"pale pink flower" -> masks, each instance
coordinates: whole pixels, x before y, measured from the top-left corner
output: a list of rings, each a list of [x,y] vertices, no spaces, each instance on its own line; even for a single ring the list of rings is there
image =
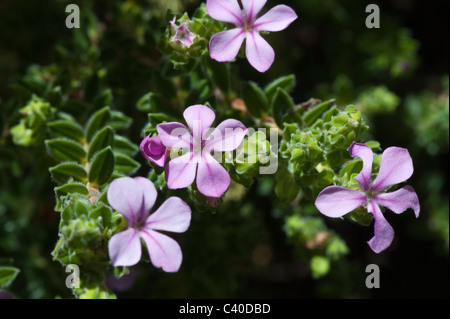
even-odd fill
[[[418,218],[420,211],[420,204],[416,193],[411,186],[406,186],[388,194],[385,190],[391,186],[405,181],[411,176],[414,170],[412,160],[407,149],[396,147],[390,147],[385,150],[381,157],[380,168],[377,177],[372,181],[372,173],[373,153],[370,147],[364,144],[354,143],[349,147],[350,154],[354,157],[360,157],[363,162],[363,167],[361,173],[355,177],[360,186],[361,190],[355,190],[337,186],[330,186],[324,189],[318,196],[315,202],[315,205],[321,213],[329,217],[340,217],[348,213],[361,206],[366,207],[368,212],[373,215],[375,221],[374,230],[374,236],[368,243],[372,250],[377,253],[382,251],[389,247],[393,240],[394,236],[394,231],[392,227],[385,218],[379,206],[383,206],[398,214],[411,207]]]
[[[157,231],[165,231],[179,233],[184,232],[189,228],[191,217],[191,211],[188,205],[178,197],[170,197],[152,214],[148,215],[157,198],[157,191],[152,182],[146,178],[140,177],[123,177],[114,180],[110,185],[107,194],[108,203],[127,220],[129,226],[126,230],[112,236],[108,244],[109,254],[113,266],[131,266],[136,264],[140,261],[142,252],[141,238],[145,242],[151,262],[155,267],[160,268],[167,272],[175,272],[179,270],[182,260],[182,250],[175,240]]]
[[[257,16],[267,1],[268,0],[242,0],[243,11],[237,0],[207,0],[206,6],[209,15],[213,18],[217,20],[233,24],[236,28],[215,34],[211,39],[209,45],[211,58],[220,62],[231,61],[236,57],[245,38],[246,41],[246,56],[249,62],[254,68],[260,72],[264,72],[268,70],[274,61],[275,55],[273,48],[261,37],[260,31],[269,31],[271,32],[284,30],[298,17],[293,9],[285,5],[278,5],[271,9],[261,17],[257,18]]]

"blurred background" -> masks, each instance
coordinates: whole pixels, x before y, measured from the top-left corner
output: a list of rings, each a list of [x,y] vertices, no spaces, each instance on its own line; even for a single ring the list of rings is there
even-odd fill
[[[395,239],[388,251],[377,255],[365,243],[373,236],[373,228],[345,222],[324,221],[347,243],[348,251],[343,258],[322,264],[309,253],[314,245],[308,238],[307,231],[287,218],[284,210],[297,209],[274,201],[271,192],[273,181],[255,182],[245,196],[228,194],[228,200],[214,213],[196,213],[188,233],[176,238],[182,247],[184,258],[181,270],[173,275],[156,270],[149,263],[140,263],[121,281],[111,280],[110,284],[120,298],[449,298],[449,209],[448,186],[449,106],[449,61],[448,0],[425,1],[415,0],[367,1],[341,0],[285,0],[284,4],[291,6],[300,17],[287,30],[267,35],[267,40],[274,48],[277,58],[269,71],[262,74],[251,68],[245,59],[237,60],[236,69],[240,77],[264,85],[281,75],[296,74],[296,85],[292,95],[297,104],[313,98],[324,99],[335,98],[338,105],[356,104],[370,126],[367,138],[379,141],[383,149],[392,146],[407,147],[414,161],[415,173],[408,182],[417,191],[421,205],[421,216],[416,220],[410,210],[399,216],[387,211],[387,219],[395,229]],[[127,135],[138,145],[147,117],[135,107],[138,99],[156,85],[153,70],[161,55],[155,47],[165,28],[163,17],[167,9],[193,12],[201,1],[147,0],[124,1],[2,0],[0,5],[0,264],[12,264],[21,271],[8,291],[16,298],[40,298],[71,297],[70,290],[65,287],[66,270],[52,259],[51,253],[57,240],[59,217],[54,211],[55,199],[45,154],[40,154],[38,146],[24,147],[13,142],[9,129],[20,121],[19,111],[34,93],[52,100],[46,84],[57,74],[65,74],[88,87],[98,85],[111,89],[115,96],[114,107],[135,120]],[[65,6],[76,2],[81,8],[82,26],[78,32],[65,28]],[[380,289],[370,289],[365,286],[366,266],[373,262],[381,268]],[[380,5],[380,29],[368,29],[364,23],[368,15],[364,10],[369,3]],[[148,167],[141,156],[136,157],[143,164],[137,175],[147,175]],[[101,83],[91,83],[92,75],[107,72]],[[265,8],[270,8],[282,2],[269,0]],[[77,112],[77,104],[72,104],[71,109]]]

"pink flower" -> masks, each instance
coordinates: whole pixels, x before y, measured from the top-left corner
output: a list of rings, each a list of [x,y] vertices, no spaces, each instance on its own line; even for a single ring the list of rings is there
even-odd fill
[[[273,49],[261,36],[258,32],[265,31],[281,31],[288,27],[297,17],[296,13],[289,7],[284,5],[278,5],[271,9],[257,20],[257,16],[265,4],[267,0],[242,0],[243,13],[237,0],[207,0],[206,6],[209,15],[213,18],[217,20],[234,24],[236,28],[215,34],[211,39],[209,45],[211,58],[220,62],[231,61],[236,57],[245,38],[246,40],[246,55],[249,62],[254,68],[260,72],[264,72],[268,70],[274,61],[275,54]]]
[[[157,198],[157,193],[152,181],[142,177],[123,177],[114,180],[109,187],[107,195],[109,204],[122,215],[128,221],[128,229],[112,236],[108,244],[110,258],[114,266],[133,266],[141,260],[141,239],[143,239],[147,247],[151,262],[155,267],[160,268],[167,272],[176,272],[180,267],[182,260],[181,248],[176,241],[158,231],[166,231],[180,233],[186,231],[190,225],[191,211],[188,205],[178,197],[170,197],[152,214],[148,216]]]
[[[392,147],[387,148],[382,154],[379,173],[372,183],[372,171],[373,153],[370,147],[364,144],[354,143],[349,147],[350,154],[354,157],[360,157],[363,162],[363,168],[359,175],[355,177],[360,186],[361,191],[349,189],[337,186],[331,186],[324,189],[317,197],[315,204],[319,211],[326,216],[337,218],[342,216],[363,205],[367,208],[368,213],[372,214],[375,220],[374,231],[374,236],[368,243],[372,250],[377,253],[381,252],[390,246],[394,237],[394,230],[386,220],[379,206],[383,206],[391,210],[395,213],[399,214],[409,208],[413,209],[417,218],[420,212],[420,205],[417,195],[411,186],[406,186],[390,193],[384,191],[389,187],[407,180],[413,174],[413,163],[408,151],[404,148]]]
[[[140,147],[141,154],[147,159],[159,166],[164,167],[167,156],[167,149],[161,142],[160,138],[157,136],[152,137],[149,135],[141,142]]]
[[[232,151],[239,147],[248,131],[241,122],[233,119],[226,120],[219,124],[214,130],[210,128],[215,119],[215,114],[211,109],[204,105],[194,105],[187,108],[183,114],[184,118],[190,129],[190,132],[183,124],[175,122],[165,123],[157,125],[157,130],[162,143],[165,146],[172,149],[181,149],[186,151],[183,155],[172,159],[167,165],[165,169],[165,176],[168,187],[172,189],[184,188],[192,184],[195,178],[198,190],[206,196],[213,197],[220,197],[227,189],[230,183],[230,176],[224,167],[216,161],[210,152],[217,152]]]
[[[171,28],[174,35],[171,37],[170,42],[171,44],[176,45],[182,48],[189,48],[194,42],[198,37],[198,36],[190,31],[187,22],[183,22],[180,26],[177,26],[175,22],[176,18],[174,17],[172,21],[170,21]]]

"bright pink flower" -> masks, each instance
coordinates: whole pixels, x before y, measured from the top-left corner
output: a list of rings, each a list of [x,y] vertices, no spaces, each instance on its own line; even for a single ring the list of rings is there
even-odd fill
[[[206,196],[213,197],[220,197],[227,189],[230,183],[230,176],[224,167],[216,161],[210,152],[217,152],[232,151],[239,147],[248,131],[241,122],[233,119],[226,120],[221,123],[214,129],[210,128],[215,119],[215,114],[211,109],[204,105],[194,105],[189,107],[184,111],[183,115],[190,131],[183,124],[176,122],[162,123],[157,126],[157,130],[162,143],[166,148],[186,150],[183,155],[172,159],[167,165],[165,169],[165,176],[168,187],[172,189],[184,188],[192,184],[195,178],[198,190]]]
[[[109,204],[122,215],[128,221],[128,229],[112,236],[108,244],[110,258],[114,266],[131,266],[137,264],[141,258],[141,239],[143,239],[147,247],[151,262],[155,267],[160,268],[167,272],[176,272],[180,267],[182,260],[181,248],[176,241],[158,231],[164,231],[180,233],[186,231],[190,225],[191,211],[188,205],[178,197],[170,197],[152,214],[148,216],[157,198],[157,190],[151,181],[142,177],[123,177],[114,180],[109,187],[107,195]]]
[[[355,177],[361,188],[361,191],[349,189],[338,186],[331,186],[324,189],[317,197],[315,204],[319,211],[326,216],[337,218],[342,216],[363,205],[367,208],[368,213],[372,214],[375,220],[374,231],[374,236],[368,243],[372,250],[377,253],[381,252],[390,246],[394,237],[394,230],[386,220],[379,206],[383,206],[391,210],[395,213],[399,214],[409,208],[413,209],[417,218],[420,212],[420,205],[417,195],[411,186],[406,186],[390,193],[384,191],[389,187],[407,180],[413,174],[413,163],[408,151],[404,148],[392,147],[387,148],[382,154],[379,173],[372,183],[372,171],[373,153],[370,147],[364,144],[354,143],[349,147],[350,154],[354,157],[360,157],[363,162],[363,168],[359,175]]]
[[[167,156],[167,149],[161,142],[160,138],[157,136],[152,137],[149,135],[141,142],[140,147],[141,154],[147,159],[159,166],[164,167]]]
[[[273,49],[261,36],[258,32],[265,31],[281,31],[288,27],[297,17],[296,13],[290,7],[283,5],[278,5],[271,9],[265,14],[258,19],[257,16],[267,1],[268,0],[242,0],[243,12],[237,0],[207,0],[206,6],[209,15],[213,18],[217,20],[234,24],[236,28],[215,34],[211,39],[209,45],[211,58],[220,62],[231,61],[236,57],[245,38],[246,41],[246,56],[249,62],[254,68],[260,72],[264,72],[268,70],[274,61],[275,54]]]

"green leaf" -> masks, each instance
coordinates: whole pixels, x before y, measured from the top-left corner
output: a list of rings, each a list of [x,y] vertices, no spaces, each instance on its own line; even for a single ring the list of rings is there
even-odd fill
[[[113,97],[111,89],[106,89],[100,93],[95,97],[94,101],[94,105],[95,105],[97,109],[103,107],[107,106],[111,106],[113,101]]]
[[[284,76],[277,79],[268,84],[264,90],[269,102],[271,102],[273,98],[274,98],[278,88],[282,88],[285,92],[290,93],[294,87],[295,85],[296,79],[294,74]]]
[[[65,137],[76,141],[83,142],[84,138],[84,131],[82,127],[77,123],[65,120],[57,120],[51,122],[47,124],[50,134],[54,138],[61,137]]]
[[[317,279],[324,276],[329,272],[330,268],[330,262],[327,257],[319,256],[313,256],[310,262],[310,266],[313,278]]]
[[[111,147],[113,146],[114,138],[114,132],[112,128],[108,126],[101,130],[96,133],[89,144],[88,156],[88,160],[91,161],[92,157],[98,152],[103,149],[109,146]]]
[[[54,180],[59,183],[66,183],[70,178],[74,178],[74,179],[85,183],[87,180],[87,173],[84,167],[77,163],[69,162],[65,162],[50,168],[49,170]]]
[[[115,158],[114,154],[112,151],[111,147],[108,147],[97,153],[95,157],[93,158],[91,166],[89,172],[89,182],[95,186],[99,186],[107,182],[111,176],[113,172],[114,168]]]
[[[156,112],[161,111],[164,109],[164,105],[160,98],[154,93],[153,92],[149,92],[140,98],[136,105],[138,109],[139,110],[145,112]]]
[[[133,156],[139,151],[139,147],[128,139],[122,136],[118,135],[114,136],[114,150],[113,148],[114,153],[120,153],[126,155]]]
[[[174,118],[164,113],[149,113],[148,116],[149,122],[155,126],[165,121],[170,122],[175,120]]]
[[[108,124],[111,120],[111,113],[109,107],[104,107],[92,115],[89,119],[86,125],[86,139],[89,143],[98,130]]]
[[[230,87],[230,75],[229,64],[225,63],[220,63],[208,58],[207,60],[209,61],[209,66],[212,72],[212,78],[215,84],[219,87],[222,92],[226,93],[229,91]]]
[[[89,192],[85,185],[81,183],[70,183],[57,187],[54,188],[54,189],[57,196],[62,196],[62,195],[78,193],[78,194],[87,195],[89,194]]]
[[[110,124],[111,127],[116,130],[120,130],[128,128],[132,123],[133,122],[132,118],[129,117],[123,114],[122,112],[118,111],[111,111],[112,119],[111,123]]]
[[[127,175],[130,175],[134,173],[139,169],[140,165],[139,163],[128,156],[118,153],[115,157],[115,163],[114,170],[120,173],[123,173]]]
[[[269,103],[267,98],[264,92],[256,83],[252,82],[244,83],[243,94],[243,98],[246,105],[248,111],[254,116],[258,118],[262,116],[263,112],[269,110]]]
[[[290,202],[294,200],[298,194],[299,190],[300,190],[293,177],[286,168],[281,168],[277,173],[276,179],[277,179],[275,190],[277,197],[281,200]]]
[[[19,273],[20,271],[18,268],[9,266],[0,266],[0,288],[5,288],[9,286]]]
[[[322,103],[316,106],[310,110],[303,116],[303,120],[305,124],[309,126],[313,124],[325,111],[334,105],[335,101],[334,100],[330,100]]]
[[[295,107],[293,102],[291,98],[286,91],[278,87],[276,93],[272,101],[272,107],[274,118],[276,122],[279,127],[283,127],[284,122],[290,123],[301,122],[301,118],[295,112]]]
[[[56,138],[58,139],[53,139],[45,141],[46,147],[50,154],[57,160],[62,162],[67,161],[75,161],[79,163],[84,163],[86,160],[86,153],[82,145],[72,140],[63,138]]]
[[[104,206],[92,210],[89,214],[89,218],[96,219],[100,217],[102,218],[102,222],[104,226],[109,228],[111,226],[111,222],[112,212],[108,207]]]

